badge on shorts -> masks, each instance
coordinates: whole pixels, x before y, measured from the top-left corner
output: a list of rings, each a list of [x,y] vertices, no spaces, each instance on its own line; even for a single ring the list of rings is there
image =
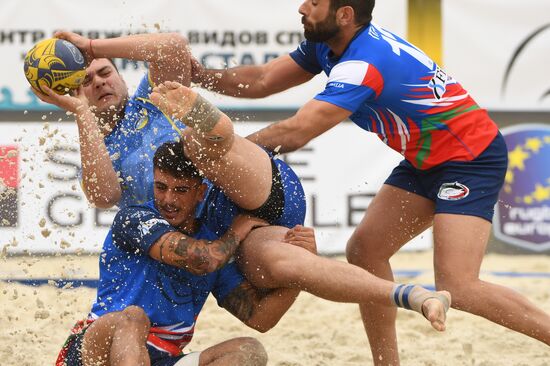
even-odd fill
[[[456,182],[452,183],[443,183],[440,188],[438,194],[438,198],[451,201],[463,199],[469,195],[469,188],[461,183]]]

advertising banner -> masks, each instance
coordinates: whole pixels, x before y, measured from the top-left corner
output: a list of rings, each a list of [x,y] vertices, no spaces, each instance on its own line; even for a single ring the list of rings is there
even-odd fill
[[[509,150],[509,164],[504,186],[500,194],[495,212],[494,231],[496,238],[509,245],[517,247],[533,252],[550,251],[550,124],[523,124],[507,127],[502,130]]]
[[[443,22],[443,45],[444,67],[447,72],[461,83],[473,96],[476,101],[485,108],[493,110],[546,110],[550,110],[550,63],[548,59],[550,52],[550,1],[544,0],[507,1],[497,0],[442,0]]]
[[[46,6],[42,0],[2,0],[2,9],[0,13],[0,53],[2,57],[2,67],[0,71],[0,110],[42,110],[53,107],[41,103],[31,92],[23,72],[23,58],[37,41],[51,37],[55,31],[61,29],[72,31],[90,38],[107,38],[145,32],[178,32],[188,38],[194,56],[207,67],[219,68],[244,64],[262,64],[272,59],[295,50],[303,38],[301,19],[298,9],[302,1],[296,0],[273,1],[261,0],[238,0],[229,2],[220,0],[185,1],[159,0],[154,2],[142,0],[125,1],[121,0],[74,1],[66,0],[49,1]],[[222,107],[239,109],[272,108],[298,108],[323,88],[327,77],[319,76],[306,84],[268,98],[257,100],[243,100],[215,95],[206,97]],[[406,0],[393,0],[378,4],[375,13],[376,20],[400,34],[404,34],[406,27]],[[142,62],[115,61],[131,90],[136,87],[146,67]]]
[[[39,252],[54,253],[99,252],[116,210],[99,210],[88,205],[80,186],[79,179],[80,159],[76,124],[68,122],[33,122],[24,124],[0,123],[0,167],[2,172],[0,210],[0,247],[6,253]],[[327,134],[320,137],[297,152],[282,156],[294,169],[302,181],[307,195],[308,206],[306,224],[315,228],[320,253],[343,253],[348,239],[354,228],[360,221],[370,202],[392,169],[401,159],[400,155],[387,148],[376,136],[360,130],[350,123],[343,123]],[[406,249],[419,249],[430,248],[432,243],[431,233],[427,232],[414,240]],[[267,125],[259,122],[237,123],[237,132],[243,136]]]

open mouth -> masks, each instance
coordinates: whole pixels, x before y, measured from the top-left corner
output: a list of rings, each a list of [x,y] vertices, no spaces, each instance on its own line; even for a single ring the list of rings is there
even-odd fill
[[[103,93],[105,94],[101,94],[98,99],[99,100],[101,101],[106,99],[114,95],[110,93]]]

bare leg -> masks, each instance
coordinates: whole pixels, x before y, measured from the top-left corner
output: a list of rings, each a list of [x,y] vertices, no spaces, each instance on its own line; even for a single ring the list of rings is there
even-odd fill
[[[141,308],[134,306],[130,306],[120,312],[110,313],[102,316],[90,325],[84,336],[82,348],[83,366],[149,366],[150,362],[146,344],[147,337],[150,326],[149,320],[147,316]]]
[[[486,248],[491,226],[489,222],[481,218],[470,216],[446,214],[437,214],[434,221],[435,263],[436,286],[451,292],[453,296],[453,307],[485,318],[508,328],[522,333],[550,345],[550,316],[518,293],[508,288],[483,281],[479,279],[479,273],[482,260]]]
[[[249,234],[240,247],[239,262],[240,267],[247,278],[254,286],[262,288],[276,288],[283,287],[300,289],[331,301],[354,303],[377,303],[387,307],[394,306],[391,296],[395,283],[378,278],[359,267],[339,261],[317,256],[302,248],[282,242],[286,228],[272,226],[255,230]],[[431,322],[435,329],[444,330],[445,308],[439,300],[431,299],[424,302],[424,313],[428,315]]]
[[[270,158],[266,152],[254,143],[235,134],[231,120],[192,90],[177,83],[167,82],[156,87],[151,95],[151,100],[166,113],[174,116],[186,122],[189,127],[184,134],[184,147],[187,157],[217,186],[223,190],[225,194],[239,206],[246,209],[255,209],[260,207],[267,199],[270,193],[272,175]],[[208,111],[201,113],[192,113],[197,110]]]
[[[185,137],[185,154],[203,174],[225,193],[231,200],[241,207],[250,210],[258,208],[263,205],[271,192],[272,168],[270,159],[267,153],[257,145],[237,135],[233,136],[229,145],[222,155],[218,155],[213,148],[211,142],[197,137],[197,132]],[[209,157],[205,154],[205,150],[209,152]]]
[[[429,227],[432,223],[434,204],[429,200],[396,187],[388,185],[384,185],[369,206],[363,219],[348,242],[347,253],[348,261],[363,268],[378,277],[393,281],[393,275],[389,260],[402,246]],[[396,308],[379,303],[365,302],[360,305],[361,314],[368,338],[375,365],[399,365],[399,359],[396,332],[395,328]]]
[[[232,366],[236,365],[247,366],[263,366],[267,364],[268,356],[263,346],[255,338],[249,338],[243,337],[229,340],[211,347],[201,352],[199,363],[200,366]]]

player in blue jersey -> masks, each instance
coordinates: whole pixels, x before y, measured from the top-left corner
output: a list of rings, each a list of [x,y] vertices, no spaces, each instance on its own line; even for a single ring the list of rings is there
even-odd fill
[[[210,365],[266,365],[267,357],[262,345],[250,338],[236,338],[211,347],[202,352],[183,356],[182,350],[192,339],[197,318],[209,294],[213,294],[219,304],[249,326],[264,332],[274,326],[297,296],[297,290],[277,289],[268,292],[256,290],[243,277],[234,263],[226,264],[239,243],[253,227],[266,225],[263,221],[245,216],[232,215],[233,219],[229,228],[222,236],[209,228],[212,224],[209,210],[204,209],[195,211],[197,204],[202,201],[207,189],[195,168],[173,154],[170,145],[164,145],[155,154],[155,202],[130,206],[119,211],[105,240],[100,258],[100,280],[96,298],[87,320],[77,325],[59,355],[56,366],[121,365],[185,366]],[[301,235],[300,246],[315,250],[314,236]]]
[[[174,80],[189,85],[189,72],[190,66],[186,40],[181,35],[174,33],[142,34],[116,38],[92,40],[70,32],[58,32],[54,36],[70,41],[82,51],[89,64],[86,77],[81,87],[72,95],[60,96],[52,92],[47,95],[35,92],[40,99],[74,113],[79,131],[82,172],[82,187],[89,201],[99,208],[107,208],[117,205],[121,208],[133,203],[149,201],[153,195],[152,170],[152,159],[155,149],[164,142],[177,140],[185,125],[164,115],[148,100],[151,87],[163,81]],[[126,84],[113,63],[111,58],[123,58],[148,62],[149,71],[141,81],[134,95],[129,96]]]
[[[248,136],[251,140],[272,150],[278,147],[281,152],[294,151],[347,118],[362,128],[377,134],[384,143],[404,156],[405,160],[395,169],[370,205],[363,219],[348,242],[347,255],[349,261],[387,279],[393,278],[389,260],[405,243],[432,225],[434,229],[434,258],[436,287],[452,292],[454,307],[486,318],[497,323],[550,344],[550,317],[515,291],[480,280],[479,271],[490,233],[493,210],[506,173],[507,155],[505,143],[495,124],[460,85],[420,50],[402,38],[371,22],[374,0],[307,0],[299,7],[306,39],[296,51],[259,66],[251,65],[222,70],[206,70],[194,59],[193,81],[220,93],[249,98],[265,97],[308,81],[322,71],[329,77],[325,89],[308,102],[293,116]],[[372,303],[360,306],[375,364],[399,364],[395,327],[396,309]]]
[[[316,256],[313,232],[304,228],[291,229],[284,238],[285,243],[299,249],[294,264],[299,267],[293,289],[257,290],[240,274],[234,262],[228,262],[245,236],[254,228],[242,245],[263,239],[266,222],[238,214],[238,210],[221,191],[206,184],[193,164],[181,152],[181,143],[165,143],[156,151],[154,159],[154,202],[126,207],[118,213],[104,243],[100,260],[100,280],[96,298],[87,320],[76,325],[58,357],[56,366],[119,365],[187,366],[208,365],[263,365],[266,361],[265,350],[251,338],[232,339],[199,353],[184,355],[181,349],[191,341],[196,320],[209,293],[215,296],[219,304],[248,325],[260,331],[266,331],[275,325],[297,296],[299,287],[304,286],[320,296],[339,301],[376,301],[410,308],[429,317],[435,327],[444,327],[445,310],[442,297],[418,286],[395,286],[390,282],[378,279],[358,267]],[[219,224],[230,220],[231,224],[227,229]]]

